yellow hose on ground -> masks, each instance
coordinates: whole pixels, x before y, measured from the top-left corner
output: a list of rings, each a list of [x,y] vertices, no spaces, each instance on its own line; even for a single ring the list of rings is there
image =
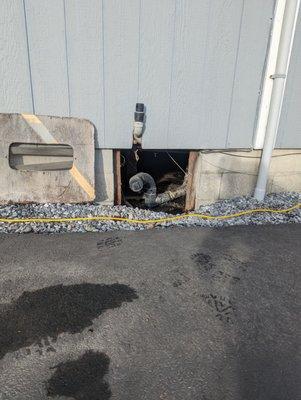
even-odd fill
[[[168,217],[164,217],[156,219],[133,219],[125,217],[105,216],[77,217],[55,218],[49,218],[45,217],[39,218],[22,218],[17,219],[7,218],[0,218],[0,222],[5,223],[52,223],[65,222],[88,221],[121,221],[130,223],[135,224],[151,224],[169,222],[183,219],[193,217],[203,219],[211,220],[220,219],[218,220],[228,219],[250,214],[257,213],[287,213],[301,207],[301,203],[298,203],[293,206],[286,209],[278,209],[264,208],[252,209],[246,210],[231,214],[215,216],[204,214],[196,213],[192,213],[184,214],[176,216]]]

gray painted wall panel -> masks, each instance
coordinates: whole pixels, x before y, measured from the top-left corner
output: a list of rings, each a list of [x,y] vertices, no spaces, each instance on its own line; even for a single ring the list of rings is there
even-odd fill
[[[171,78],[173,59],[173,43],[175,24],[175,17],[176,3],[174,0],[156,1],[142,0],[141,7],[140,30],[140,46],[138,99],[146,103],[147,113],[146,127],[143,138],[143,145],[147,148],[168,148],[168,121],[170,101]]]
[[[62,116],[70,116],[69,107],[68,76],[65,33],[64,10],[64,4],[62,0],[41,1],[31,0],[24,0],[26,13],[29,47],[29,53],[31,69],[34,103],[34,113],[39,114]]]
[[[204,59],[204,72],[202,77],[204,84],[202,91],[203,92],[201,113],[202,117],[198,136],[199,147],[214,148],[225,147],[226,140],[227,136],[228,122],[231,104],[233,83],[235,76],[236,61],[243,9],[243,1],[231,1],[229,0],[221,2],[217,0],[210,2],[211,9],[208,18],[208,28],[206,49],[202,56]],[[247,134],[245,138],[247,141]]]
[[[139,34],[139,22],[140,4],[139,0],[128,0],[124,1],[116,0],[103,0],[104,26],[104,79],[105,89],[104,93],[105,99],[105,147],[115,147],[128,148],[132,146],[132,127],[133,115],[137,99],[138,81]]]
[[[5,113],[20,110],[30,113],[32,112],[32,99],[30,85],[30,79],[27,48],[26,33],[23,4],[22,0],[10,1],[12,0],[1,0],[0,23],[0,77],[1,81],[0,104],[0,111]]]
[[[105,148],[129,148],[132,143],[132,126],[134,109],[136,101],[145,102],[147,109],[147,121],[143,144],[145,148],[208,148],[251,147],[257,104],[275,0],[145,0],[24,0],[25,4],[29,47],[29,55],[26,44],[25,19],[21,0],[4,1],[4,22],[0,28],[6,42],[0,45],[0,67],[5,77],[4,88],[5,96],[1,96],[0,111],[32,112],[28,55],[30,60],[35,113],[63,116],[74,116],[88,118],[97,128],[97,146]]]
[[[285,93],[281,117],[279,126],[278,135],[276,143],[276,147],[285,148],[301,148],[301,12],[299,12],[294,44],[292,51],[290,67],[288,72],[288,76]]]
[[[270,32],[270,25],[274,10],[272,1],[253,0],[251,1],[245,1],[244,6],[241,27],[240,31],[235,73],[233,81],[233,89],[230,112],[228,117],[229,121],[227,136],[227,140],[225,146],[229,148],[235,148],[252,147],[257,115],[257,101],[255,100],[260,94],[263,71],[263,63],[265,59],[267,50],[267,42]]]
[[[70,100],[70,115],[76,117],[83,117],[89,119],[97,127],[96,144],[97,147],[102,147],[104,143],[104,99],[103,40],[103,22],[102,3],[98,0],[91,0],[87,3],[82,1],[65,0],[66,24],[66,31],[68,63],[69,88]]]
[[[201,135],[201,118],[203,110],[202,96],[205,82],[204,79],[204,66],[205,56],[208,40],[209,16],[211,1],[207,1],[199,2],[186,0],[182,0],[177,2],[176,12],[172,72],[169,123],[168,134],[168,147],[174,148],[193,147],[195,143],[199,143]]]

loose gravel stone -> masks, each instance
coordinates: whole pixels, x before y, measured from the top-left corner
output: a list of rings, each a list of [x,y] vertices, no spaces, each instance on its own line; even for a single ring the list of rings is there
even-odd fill
[[[141,230],[156,227],[163,228],[171,226],[198,226],[221,227],[236,225],[252,225],[294,223],[301,223],[301,209],[296,209],[291,212],[283,214],[265,213],[259,213],[222,220],[207,220],[191,217],[175,221],[144,225],[119,221],[79,221],[44,223],[39,222],[19,223],[0,223],[0,233],[25,233],[32,232],[40,234],[62,233],[67,232],[98,232],[118,230]],[[155,219],[174,216],[163,212],[120,206],[106,206],[95,203],[81,204],[55,204],[48,203],[44,204],[11,204],[0,207],[0,218],[57,218],[103,216],[125,217],[132,219]],[[268,194],[262,203],[252,197],[245,196],[227,200],[221,200],[209,205],[202,206],[195,212],[212,215],[227,215],[250,209],[263,208],[284,209],[301,202],[301,194],[292,192]]]

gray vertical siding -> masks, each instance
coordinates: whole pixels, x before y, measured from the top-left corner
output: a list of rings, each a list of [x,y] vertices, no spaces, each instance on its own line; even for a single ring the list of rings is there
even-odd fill
[[[285,148],[301,148],[301,13],[299,13],[293,48],[292,50],[291,61],[288,73],[288,77],[279,127],[276,147]]]
[[[134,108],[137,99],[138,79],[139,39],[139,15],[140,13],[139,0],[103,0],[103,24],[104,46],[104,71],[103,78],[105,87],[104,92],[105,126],[104,124],[105,139],[104,144],[107,147],[131,147],[132,143],[131,133]]]
[[[27,26],[32,85],[34,101],[34,112],[37,114],[43,114],[69,116],[70,112],[69,107],[68,78],[67,58],[65,42],[64,8],[61,0],[42,1],[32,0],[24,1]]]
[[[24,16],[23,1],[1,0],[0,10],[0,102],[0,112],[10,112],[23,110],[30,113],[33,111],[32,104],[31,86],[30,79],[30,71],[28,63],[28,57],[26,33],[26,26]]]
[[[2,81],[2,92],[0,98],[0,112],[33,112],[40,114],[83,117],[92,121],[97,129],[97,148],[130,148],[132,143],[131,133],[135,102],[145,102],[147,109],[146,131],[143,140],[143,148],[244,148],[252,146],[256,111],[274,7],[274,0],[50,0],[1,0],[0,27],[1,38],[0,51],[0,69]]]
[[[105,142],[105,132],[104,127],[105,121],[104,108],[104,90],[105,86],[104,79],[104,57],[103,14],[102,3],[98,0],[89,0],[89,7],[85,1],[74,1],[67,0],[65,3],[65,22],[66,42],[67,62],[68,70],[70,109],[70,116],[83,116],[92,121],[98,129],[97,140],[97,146]]]
[[[146,110],[147,116],[145,133],[143,139],[143,145],[146,147],[155,147],[168,148],[168,135],[170,108],[171,85],[174,48],[175,20],[177,6],[177,2],[173,0],[155,1],[141,0],[140,29],[140,44],[138,84],[138,93],[137,100],[142,101],[146,104]]]

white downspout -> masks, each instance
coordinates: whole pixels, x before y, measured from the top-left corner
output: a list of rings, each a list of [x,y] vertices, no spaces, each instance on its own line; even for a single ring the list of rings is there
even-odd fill
[[[273,86],[264,143],[262,153],[254,196],[258,200],[263,200],[265,195],[269,172],[269,168],[277,134],[282,106],[285,87],[289,64],[293,43],[297,20],[300,4],[300,0],[286,0],[286,4],[284,13],[280,40],[279,43],[275,73],[271,77],[273,80]]]
[[[262,86],[261,92],[260,105],[258,111],[257,125],[256,128],[253,145],[253,149],[261,149],[262,151],[265,136],[268,117],[273,86],[273,79],[269,78],[275,73],[280,38],[281,34],[284,13],[286,2],[286,0],[276,0],[270,37],[270,40]]]

